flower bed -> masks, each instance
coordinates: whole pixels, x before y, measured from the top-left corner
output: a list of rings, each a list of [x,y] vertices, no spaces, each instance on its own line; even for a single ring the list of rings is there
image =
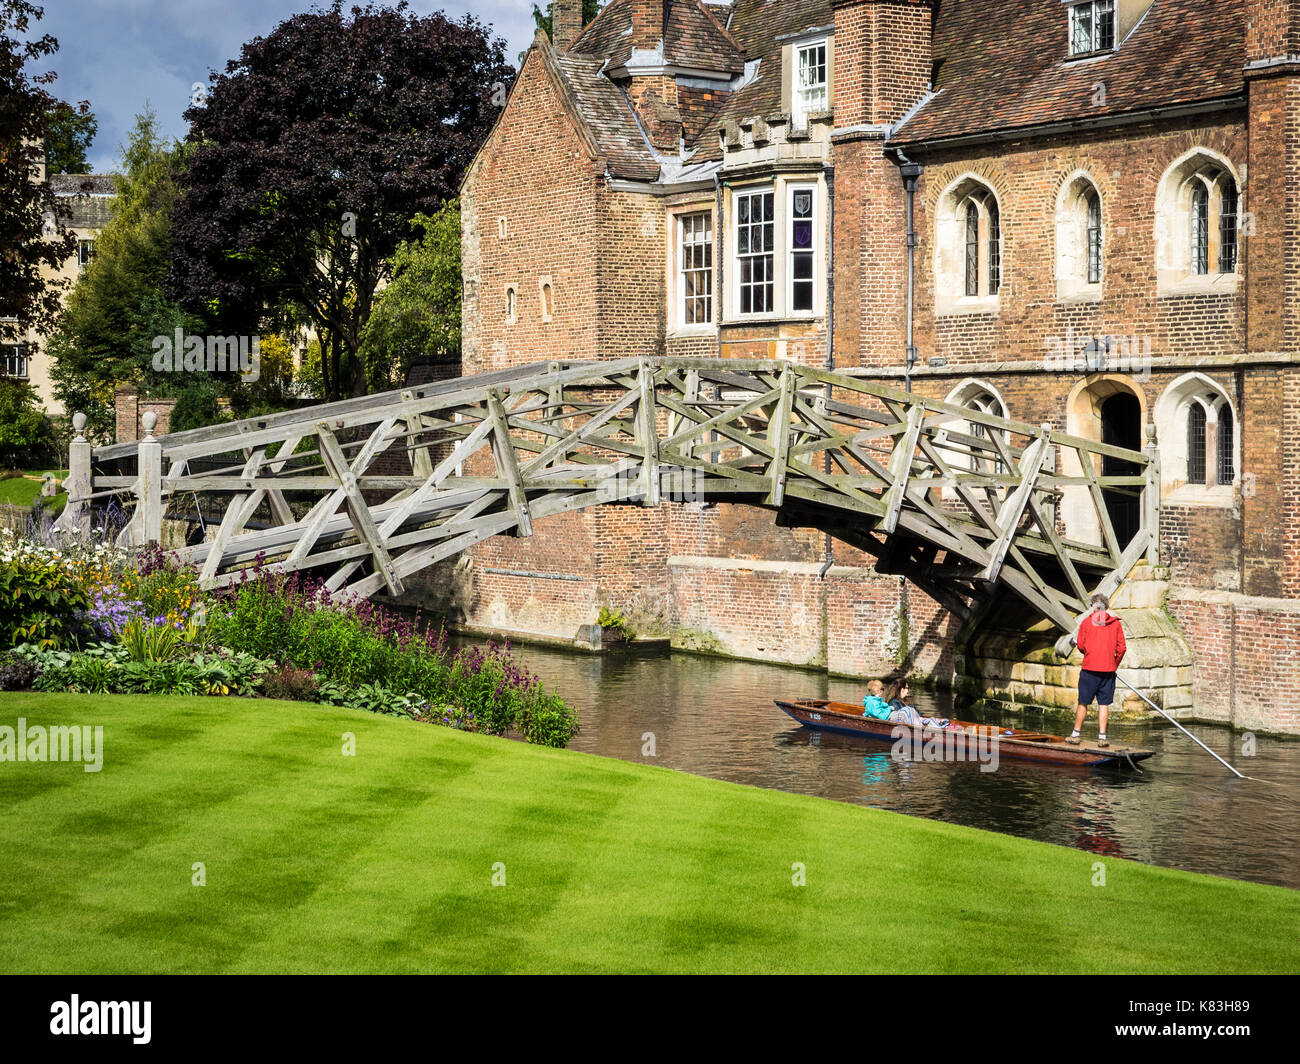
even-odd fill
[[[531,743],[564,747],[579,728],[575,711],[512,660],[508,645],[449,649],[444,628],[433,629],[362,599],[331,596],[322,582],[296,573],[287,575],[256,567],[233,587],[204,592],[193,568],[179,565],[156,548],[131,553],[95,539],[60,548],[39,545],[0,532],[0,689],[118,693],[244,695],[330,703],[495,735],[517,733]]]

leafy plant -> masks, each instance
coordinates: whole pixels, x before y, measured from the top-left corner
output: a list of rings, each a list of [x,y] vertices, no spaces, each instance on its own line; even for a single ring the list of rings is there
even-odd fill
[[[20,555],[0,563],[0,646],[14,646],[21,643],[34,643],[45,648],[72,643],[85,627],[82,618],[89,604],[85,593],[67,569],[56,562],[36,555],[28,556]]]
[[[152,623],[142,618],[134,618],[123,627],[120,637],[121,644],[125,647],[131,660],[138,662],[159,662],[171,660],[181,648],[181,634],[173,625]]]
[[[598,618],[598,623],[604,631],[609,632],[626,642],[635,638],[635,633],[625,615],[619,610],[603,605]]]
[[[276,668],[269,670],[262,679],[262,692],[268,698],[295,701],[312,701],[317,693],[317,682],[315,674],[310,670],[298,668],[288,663],[283,663]]]
[[[35,661],[11,652],[0,655],[0,690],[13,691],[30,689],[41,672],[41,667]]]

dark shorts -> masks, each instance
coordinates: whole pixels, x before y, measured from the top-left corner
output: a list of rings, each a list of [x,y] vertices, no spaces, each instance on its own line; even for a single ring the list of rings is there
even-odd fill
[[[1095,697],[1098,706],[1108,706],[1112,704],[1115,690],[1116,676],[1115,672],[1099,672],[1081,669],[1078,692],[1079,705],[1090,706]]]

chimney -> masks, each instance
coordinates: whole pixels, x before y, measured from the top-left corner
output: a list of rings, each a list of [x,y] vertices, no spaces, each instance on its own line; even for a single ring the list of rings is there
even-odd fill
[[[552,41],[555,49],[560,52],[567,50],[580,34],[583,28],[582,7],[582,0],[552,0]]]
[[[632,44],[635,49],[654,50],[661,46],[664,35],[665,12],[666,4],[665,0],[632,0]]]
[[[896,123],[925,95],[932,72],[932,41],[935,0],[831,0],[835,28],[833,94],[836,127]]]
[[[1247,70],[1266,66],[1271,62],[1300,56],[1300,0],[1246,0],[1247,40]]]

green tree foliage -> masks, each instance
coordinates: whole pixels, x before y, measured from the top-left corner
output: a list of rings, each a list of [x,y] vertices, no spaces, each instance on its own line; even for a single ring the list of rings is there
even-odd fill
[[[47,174],[79,174],[90,173],[92,169],[87,157],[87,153],[98,131],[98,122],[87,101],[82,100],[75,106],[63,101],[56,101],[47,116],[47,131],[45,139]]]
[[[39,467],[52,460],[57,452],[55,436],[51,422],[42,409],[33,390],[25,381],[0,377],[0,469]]]
[[[52,328],[59,312],[63,283],[47,279],[48,274],[58,269],[76,250],[76,238],[63,225],[49,184],[37,182],[53,99],[44,87],[55,79],[54,73],[28,74],[27,65],[56,52],[59,42],[50,35],[36,36],[35,25],[43,10],[24,0],[0,0],[0,341],[13,341],[31,329],[43,333]]]
[[[191,149],[177,142],[166,143],[159,133],[155,116],[148,112],[138,116],[124,149],[113,217],[97,239],[95,257],[83,270],[50,343],[53,389],[68,410],[87,413],[89,429],[97,438],[108,438],[114,423],[113,400],[115,385],[132,382],[151,394],[174,395],[193,381],[179,379],[177,374],[154,371],[154,337],[173,337],[177,328],[188,334],[204,332],[201,321],[166,299],[162,290],[169,254],[169,221],[176,195],[176,180]]]
[[[173,222],[174,250],[167,291],[189,309],[205,315],[213,331],[224,334],[254,334],[289,304],[299,309],[319,339],[322,399],[364,393],[368,375],[358,353],[361,337],[399,244],[412,238],[411,218],[434,211],[457,191],[462,174],[499,114],[497,100],[514,75],[503,56],[503,43],[470,15],[455,23],[440,13],[421,18],[408,13],[408,5],[353,7],[346,16],[337,0],[331,7],[292,17],[242,49],[223,74],[215,74],[203,100],[186,112],[196,153]]]
[[[460,212],[458,203],[452,200],[433,215],[418,214],[412,223],[422,231],[420,238],[401,244],[389,262],[393,279],[381,293],[361,337],[360,353],[368,372],[370,390],[398,387],[404,380],[413,358],[424,356],[440,362],[459,363],[461,346]]]

